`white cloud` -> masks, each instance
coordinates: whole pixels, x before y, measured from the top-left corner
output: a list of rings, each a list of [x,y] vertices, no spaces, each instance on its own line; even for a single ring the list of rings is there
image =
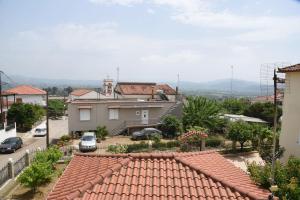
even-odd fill
[[[173,64],[180,65],[196,63],[200,61],[202,57],[201,54],[187,50],[186,51],[182,51],[164,56],[155,54],[155,55],[146,56],[141,58],[141,61],[148,64],[154,64],[158,65],[169,64]]]
[[[130,6],[134,4],[142,3],[144,1],[142,0],[88,0],[91,2],[97,4],[112,4],[126,6]]]
[[[155,14],[155,10],[154,10],[150,8],[148,8],[147,11],[147,13],[151,14]]]

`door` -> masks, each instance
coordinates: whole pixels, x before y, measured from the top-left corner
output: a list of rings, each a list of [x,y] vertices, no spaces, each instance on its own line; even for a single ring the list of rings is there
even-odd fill
[[[149,110],[142,110],[142,114],[141,116],[142,118],[141,117],[142,124],[148,124],[149,122]]]

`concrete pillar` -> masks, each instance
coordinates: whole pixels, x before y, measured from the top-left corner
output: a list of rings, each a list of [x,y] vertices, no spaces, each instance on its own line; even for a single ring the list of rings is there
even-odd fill
[[[30,165],[30,151],[27,149],[26,148],[25,155],[25,165],[28,166]]]
[[[9,158],[8,161],[8,165],[7,163],[8,167],[8,172],[9,176],[11,179],[15,177],[14,170],[14,163],[12,158]]]
[[[205,139],[203,137],[201,140],[201,151],[204,151],[205,149]]]

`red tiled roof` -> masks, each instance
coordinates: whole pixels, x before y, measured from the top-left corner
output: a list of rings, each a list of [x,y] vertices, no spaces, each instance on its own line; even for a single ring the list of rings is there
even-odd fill
[[[115,91],[123,95],[150,95],[152,94],[152,90],[154,90],[154,94],[158,93],[157,92],[157,90],[162,90],[165,94],[170,95],[175,95],[176,93],[176,91],[171,87],[167,84],[158,84],[158,85],[155,83],[141,83],[131,82],[133,83],[127,82],[122,82],[118,83],[115,89]]]
[[[181,141],[183,141],[187,140],[187,139],[192,137],[195,136],[199,136],[201,138],[205,138],[209,136],[205,133],[200,131],[187,131],[189,132],[182,134],[181,137],[180,135],[178,139]]]
[[[17,87],[6,90],[2,93],[6,94],[10,94],[25,95],[45,95],[46,93],[47,92],[43,90],[38,88],[27,85],[19,85],[21,86],[17,86]]]
[[[202,152],[182,153],[131,154],[109,155],[83,154],[76,154],[48,197],[47,200],[58,199],[78,199],[86,200],[119,199],[194,199],[250,200],[268,199],[269,192],[258,187],[251,181],[248,175],[228,161],[218,153],[211,151],[206,151]]]
[[[297,65],[293,65],[282,68],[278,68],[280,69],[278,71],[283,73],[292,72],[300,72],[300,64],[295,64]]]
[[[73,90],[75,91],[71,92],[71,95],[77,96],[81,96],[93,91],[94,90],[84,89],[76,89],[78,90]]]

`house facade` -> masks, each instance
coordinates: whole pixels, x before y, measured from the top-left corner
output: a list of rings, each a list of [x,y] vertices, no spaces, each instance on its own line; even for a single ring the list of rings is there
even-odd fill
[[[47,92],[43,90],[32,86],[26,85],[21,85],[4,91],[3,94],[7,96],[8,97],[8,101],[19,102],[31,104],[36,104],[41,106],[45,106],[46,104],[45,97],[46,93]]]
[[[285,82],[285,88],[283,106],[282,129],[280,136],[280,145],[284,147],[285,151],[283,161],[287,160],[289,156],[293,155],[299,157],[300,157],[300,99],[300,64],[295,65],[279,69],[279,72],[286,73]]]
[[[69,122],[69,132],[72,133],[92,130],[96,130],[97,126],[106,126],[110,134],[115,135],[119,134],[123,131],[130,131],[129,129],[141,127],[145,127],[156,126],[164,115],[170,114],[169,111],[173,108],[181,105],[173,101],[143,101],[121,100],[78,100],[70,102],[68,106]]]

